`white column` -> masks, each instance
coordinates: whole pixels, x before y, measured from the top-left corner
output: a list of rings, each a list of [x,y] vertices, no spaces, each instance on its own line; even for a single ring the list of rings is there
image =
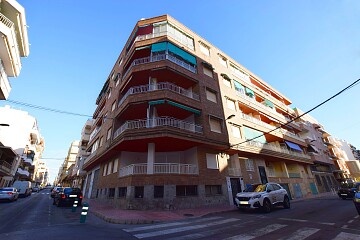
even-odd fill
[[[147,174],[153,174],[154,172],[154,168],[155,152],[155,143],[150,143],[148,144],[148,148],[147,165]]]

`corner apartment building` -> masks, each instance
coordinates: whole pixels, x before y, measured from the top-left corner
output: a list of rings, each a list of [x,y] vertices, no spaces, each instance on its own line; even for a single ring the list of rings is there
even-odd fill
[[[169,15],[163,16],[140,20],[136,25],[104,84],[96,101],[97,107],[93,115],[94,122],[87,149],[91,153],[85,160],[83,169],[87,171],[84,193],[87,197],[100,199],[121,208],[133,209],[156,208],[183,208],[219,204],[232,204],[235,194],[245,188],[246,184],[274,181],[281,183],[291,194],[293,198],[305,197],[310,194],[318,194],[309,166],[312,162],[311,157],[306,154],[307,143],[298,135],[303,129],[295,122],[289,122],[297,116],[290,106],[291,101],[261,79]]]
[[[21,110],[13,109],[9,106],[0,107],[0,123],[5,123],[10,126],[0,127],[0,142],[5,146],[0,146],[0,169],[4,171],[0,171],[0,183],[4,186],[10,186],[14,180],[23,180],[32,181],[35,185],[40,185],[44,178],[42,173],[43,171],[41,167],[41,159],[45,146],[44,138],[40,134],[39,128],[36,119],[27,112]]]
[[[21,57],[27,57],[29,54],[29,46],[25,13],[24,8],[15,0],[0,0],[0,35],[1,33],[0,42],[0,100],[7,99],[11,90],[11,86],[8,77],[15,77],[19,76],[22,66],[21,61]]]

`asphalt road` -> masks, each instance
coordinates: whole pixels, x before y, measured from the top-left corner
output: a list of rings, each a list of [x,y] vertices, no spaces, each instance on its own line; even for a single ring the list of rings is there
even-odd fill
[[[259,211],[251,211],[241,212],[237,210],[228,212],[208,215],[200,218],[190,217],[185,220],[145,225],[124,225],[107,223],[91,214],[87,218],[85,223],[80,223],[80,207],[73,213],[71,207],[59,208],[53,205],[47,189],[26,198],[20,198],[17,202],[5,203],[0,203],[0,239],[18,240],[53,239],[84,239],[88,240],[97,239],[146,239],[161,240],[170,239],[174,240],[197,239],[226,239],[230,240],[235,239],[278,239],[295,240],[308,239],[360,240],[360,219],[351,200],[342,200],[335,196],[292,202],[290,209],[276,208],[270,214],[265,214]]]

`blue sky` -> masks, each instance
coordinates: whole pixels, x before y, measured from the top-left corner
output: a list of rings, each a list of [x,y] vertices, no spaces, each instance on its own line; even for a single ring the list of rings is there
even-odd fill
[[[188,0],[176,1],[162,0],[144,1],[129,1],[107,0],[102,1],[84,0],[35,1],[17,0],[25,8],[30,46],[30,56],[22,60],[23,66],[20,77],[10,80],[12,88],[9,100],[22,102],[48,108],[87,115],[91,116],[95,109],[95,101],[112,67],[137,21],[141,19],[166,14],[170,15],[250,70],[291,99],[294,107],[307,111],[340,91],[360,78],[360,1],[352,0],[253,1],[225,0],[192,1]],[[41,133],[45,139],[46,145],[44,157],[50,170],[50,180],[54,179],[72,141],[80,139],[82,127],[88,118],[42,110],[2,101],[0,105],[7,105],[27,111],[38,120]],[[334,136],[348,141],[359,149],[360,145],[359,92],[360,86],[357,85],[310,113],[314,117]]]

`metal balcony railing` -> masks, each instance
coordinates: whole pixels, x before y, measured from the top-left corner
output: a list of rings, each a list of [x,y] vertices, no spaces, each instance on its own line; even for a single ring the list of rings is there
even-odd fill
[[[155,163],[153,167],[153,174],[198,174],[198,169],[197,165],[190,164],[168,163]],[[141,164],[132,164],[122,168],[119,171],[119,176],[121,177],[125,176],[143,174],[147,174],[148,167],[148,163],[143,163]]]
[[[127,130],[140,129],[152,128],[159,127],[165,127],[163,126],[171,127],[192,132],[197,133],[202,133],[202,126],[192,123],[180,120],[175,118],[169,117],[158,117],[160,118],[155,118],[143,119],[127,121],[115,131],[114,135],[114,139],[116,138],[122,133]]]
[[[179,94],[193,99],[198,100],[200,99],[198,94],[192,92],[169,82],[159,82],[161,83],[143,85],[132,87],[131,87],[119,101],[118,106],[120,106],[125,100],[129,95],[147,92],[159,90],[168,90]]]

